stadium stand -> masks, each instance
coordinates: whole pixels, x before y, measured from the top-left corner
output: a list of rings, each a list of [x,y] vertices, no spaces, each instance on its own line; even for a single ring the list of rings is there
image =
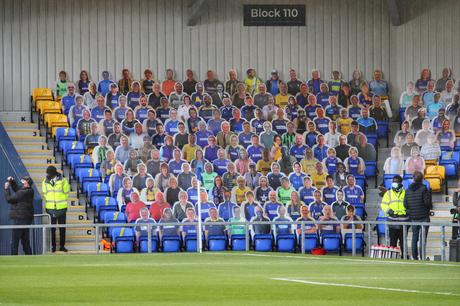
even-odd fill
[[[404,175],[404,187],[409,185],[414,171],[424,171],[426,184],[435,194],[435,218],[447,218],[449,183],[458,177],[460,154],[456,136],[460,136],[458,108],[460,85],[448,86],[439,95],[431,89],[434,81],[426,80],[428,89],[410,88],[401,94],[400,109],[392,114],[388,100],[388,86],[377,69],[373,79],[361,84],[361,92],[353,96],[349,91],[350,82],[334,78],[329,84],[321,80],[306,80],[293,87],[293,81],[261,84],[256,88],[250,88],[250,79],[239,80],[235,93],[224,92],[226,85],[209,72],[206,80],[197,83],[195,92],[190,95],[184,92],[185,82],[161,83],[149,94],[143,86],[121,95],[117,84],[111,84],[105,96],[97,92],[88,93],[67,80],[67,92],[62,96],[62,88],[34,88],[31,95],[31,119],[36,119],[36,123],[4,123],[34,181],[41,181],[46,167],[51,164],[62,169],[72,182],[69,216],[70,223],[79,223],[83,228],[69,230],[69,251],[90,252],[94,249],[94,234],[91,228],[84,228],[91,220],[103,223],[126,222],[132,193],[138,193],[149,213],[141,216],[138,209],[129,219],[154,224],[152,239],[153,251],[175,252],[196,250],[196,233],[187,233],[185,221],[196,220],[194,207],[200,196],[203,220],[214,222],[243,219],[263,222],[251,228],[251,245],[258,251],[299,251],[299,230],[290,226],[271,226],[267,221],[312,220],[351,220],[345,213],[347,204],[355,206],[353,220],[368,219],[386,220],[379,210],[378,186],[389,188],[394,174]],[[349,233],[342,235],[339,225],[306,229],[305,250],[309,251],[321,245],[329,252],[351,252],[351,237]],[[112,228],[103,234],[112,241],[112,252],[146,252],[147,237],[139,225],[133,229],[126,227]],[[227,228],[217,225],[206,226],[205,245],[209,250],[244,249],[244,234],[231,225]],[[364,233],[358,233],[355,250],[364,254]],[[241,216],[234,218],[234,205],[241,206]],[[375,235],[379,238],[385,230],[378,226]],[[160,224],[177,221],[177,226],[169,227]],[[167,88],[168,96],[159,90]],[[203,190],[197,190],[197,179]],[[427,255],[433,255],[428,244]],[[316,92],[315,82],[321,83]],[[430,229],[430,235],[439,229]]]

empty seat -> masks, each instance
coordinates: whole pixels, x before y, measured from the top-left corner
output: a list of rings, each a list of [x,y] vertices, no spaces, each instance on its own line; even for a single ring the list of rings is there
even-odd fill
[[[122,227],[120,228],[115,228],[112,232],[112,239],[115,244],[114,247],[114,251],[117,253],[131,253],[134,251],[134,247],[135,235],[134,230],[131,228],[126,227]]]
[[[335,252],[340,253],[341,243],[341,238],[340,234],[336,233],[324,233],[322,234],[321,235],[321,241],[324,249],[328,252]]]
[[[264,252],[272,251],[272,245],[273,241],[272,236],[271,234],[255,234],[253,239],[254,243],[254,249],[255,251]]]
[[[276,248],[278,252],[294,252],[296,247],[296,238],[294,234],[278,234],[276,237]]]
[[[147,253],[148,251],[148,236],[140,236],[139,239],[139,252],[142,253]],[[157,236],[152,234],[151,239],[151,251],[153,252],[157,252],[158,250],[158,240]]]
[[[162,239],[162,244],[163,252],[179,252],[180,250],[180,237],[177,235],[169,235],[167,236],[163,236]]]
[[[226,249],[227,243],[227,239],[225,235],[210,235],[207,240],[207,246],[209,251],[225,251]]]
[[[230,239],[231,245],[231,249],[234,251],[245,251],[246,249],[246,236],[242,234],[234,234],[236,235],[232,235]]]
[[[355,233],[355,252],[363,252],[364,248],[364,237],[363,233]],[[353,237],[352,233],[346,233],[344,236],[344,251],[347,252],[353,252]]]

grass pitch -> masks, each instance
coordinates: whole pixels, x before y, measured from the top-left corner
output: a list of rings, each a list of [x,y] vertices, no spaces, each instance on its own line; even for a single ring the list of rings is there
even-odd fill
[[[172,254],[87,255],[42,256],[28,257],[0,257],[0,305],[31,305],[35,304],[62,305],[273,305],[460,305],[460,265],[455,264],[375,261],[364,258],[336,257],[329,256],[321,257],[304,256],[299,254],[221,253],[187,254]]]

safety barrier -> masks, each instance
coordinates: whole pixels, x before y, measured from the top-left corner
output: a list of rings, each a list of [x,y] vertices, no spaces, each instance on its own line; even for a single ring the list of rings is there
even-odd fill
[[[250,251],[250,238],[253,233],[250,228],[255,225],[270,225],[272,229],[277,225],[290,225],[301,229],[301,234],[297,237],[300,241],[300,252],[305,255],[305,230],[307,226],[330,225],[348,225],[347,233],[351,235],[351,252],[352,256],[356,256],[356,238],[358,234],[363,234],[367,233],[367,243],[363,247],[368,251],[372,245],[372,232],[374,227],[381,225],[385,226],[385,241],[388,241],[388,226],[403,226],[403,258],[408,258],[407,253],[408,248],[407,239],[407,230],[412,226],[421,226],[421,241],[420,258],[425,258],[425,235],[426,227],[431,227],[436,226],[441,228],[440,243],[439,247],[440,251],[440,261],[446,261],[446,229],[449,228],[459,230],[460,224],[447,222],[399,222],[377,221],[355,221],[351,222],[347,221],[304,221],[300,222],[290,221],[255,221],[253,222],[200,222],[204,230],[208,226],[244,226],[245,231],[245,250]],[[100,245],[99,241],[105,229],[120,227],[126,228],[147,227],[147,233],[148,253],[152,253],[152,229],[156,229],[167,226],[179,228],[184,225],[194,225],[198,228],[200,226],[199,222],[181,223],[144,223],[140,224],[130,223],[112,223],[106,224],[96,223],[83,225],[87,228],[94,228],[95,232],[94,250],[96,254],[100,254]],[[37,229],[41,230],[43,237],[48,237],[47,231],[52,228],[65,228],[69,229],[82,227],[82,224],[67,224],[61,225],[39,224],[33,225],[0,225],[0,231],[22,228]],[[48,239],[43,239],[42,254],[46,254],[48,249],[47,242]],[[204,250],[201,245],[202,239],[198,239],[197,253]],[[357,229],[357,225],[363,225],[365,229],[361,230]],[[201,232],[197,230],[197,233]]]

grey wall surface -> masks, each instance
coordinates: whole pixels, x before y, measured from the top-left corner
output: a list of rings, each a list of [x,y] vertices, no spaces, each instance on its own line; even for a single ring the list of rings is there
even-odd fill
[[[175,69],[178,79],[183,79],[186,68],[192,68],[200,79],[204,79],[206,70],[216,70],[219,78],[223,81],[229,68],[236,68],[241,76],[248,67],[255,67],[264,80],[273,68],[280,70],[282,78],[286,78],[289,68],[297,69],[302,80],[307,79],[311,69],[319,68],[327,80],[332,69],[340,69],[347,80],[355,68],[362,70],[366,78],[370,79],[373,69],[380,68],[390,83],[393,97],[397,97],[407,81],[417,79],[422,68],[429,67],[437,78],[443,66],[450,66],[460,75],[460,0],[402,0],[409,7],[402,13],[403,25],[398,27],[391,26],[386,0],[312,0],[298,1],[260,0],[246,1],[211,0],[197,26],[187,27],[190,0],[12,0],[0,0],[0,111],[27,111],[31,87],[54,86],[58,70],[66,70],[75,81],[81,69],[87,69],[93,79],[98,80],[102,71],[107,69],[118,79],[123,68],[131,68],[135,79],[139,79],[144,68],[151,67],[157,79],[163,79],[165,69],[171,67]],[[283,3],[303,3],[307,5],[306,27],[243,27],[242,3],[278,4]]]

